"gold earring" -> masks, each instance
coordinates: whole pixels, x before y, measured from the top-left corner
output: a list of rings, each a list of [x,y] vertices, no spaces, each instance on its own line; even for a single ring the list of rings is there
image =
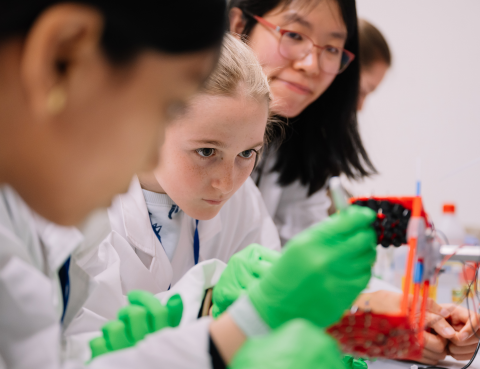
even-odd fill
[[[59,113],[65,108],[67,99],[65,91],[62,87],[58,86],[57,86],[53,88],[52,89],[47,98],[47,108],[48,110],[51,114],[55,115]]]

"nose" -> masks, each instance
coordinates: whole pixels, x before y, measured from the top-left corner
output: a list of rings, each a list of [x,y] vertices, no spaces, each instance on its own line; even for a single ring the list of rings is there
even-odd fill
[[[234,186],[234,163],[225,163],[219,167],[218,171],[215,176],[211,183],[212,187],[216,188],[216,189],[220,190],[223,195],[229,194],[233,190]]]
[[[318,75],[320,72],[320,67],[319,56],[318,51],[314,48],[313,50],[302,59],[301,59],[294,61],[293,67],[298,70],[302,70],[311,75]]]

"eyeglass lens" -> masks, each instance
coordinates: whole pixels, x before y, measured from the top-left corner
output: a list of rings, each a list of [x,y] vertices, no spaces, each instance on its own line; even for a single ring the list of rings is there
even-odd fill
[[[302,59],[312,51],[314,45],[311,40],[299,33],[293,32],[285,32],[280,39],[280,54],[286,58],[293,60],[297,60]],[[342,72],[350,62],[350,57],[343,50],[333,47],[327,47],[319,52],[319,67],[327,73],[337,74]]]

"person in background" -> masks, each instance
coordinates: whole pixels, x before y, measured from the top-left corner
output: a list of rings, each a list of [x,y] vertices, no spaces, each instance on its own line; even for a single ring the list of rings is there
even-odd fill
[[[273,108],[278,117],[288,123],[284,129],[275,131],[276,140],[269,147],[264,158],[253,177],[261,192],[268,210],[278,229],[282,244],[303,230],[327,218],[331,202],[327,194],[327,182],[330,177],[344,174],[351,178],[361,178],[376,172],[364,148],[358,131],[356,114],[359,81],[358,36],[356,5],[354,0],[276,0],[272,1],[252,0],[231,0],[229,4],[230,32],[242,35],[256,53],[269,79],[273,97]]]
[[[383,80],[392,63],[392,58],[390,49],[386,40],[379,30],[369,22],[363,19],[359,19],[359,36],[360,50],[359,54],[360,68],[360,87],[357,110],[362,110],[366,97],[376,89]]]

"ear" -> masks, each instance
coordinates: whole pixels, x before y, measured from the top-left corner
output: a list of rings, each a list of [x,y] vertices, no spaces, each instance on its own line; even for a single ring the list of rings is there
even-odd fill
[[[246,23],[244,19],[242,10],[237,7],[235,7],[230,10],[229,15],[230,28],[230,32],[238,38],[242,35],[246,25]]]
[[[94,9],[86,6],[70,4],[60,4],[52,7],[40,15],[26,37],[20,63],[21,78],[29,107],[33,110],[34,114],[42,120],[52,115],[49,106],[49,100],[53,94],[64,93],[65,105],[68,105],[68,85],[71,69],[99,52],[99,44],[103,21],[101,14]]]

